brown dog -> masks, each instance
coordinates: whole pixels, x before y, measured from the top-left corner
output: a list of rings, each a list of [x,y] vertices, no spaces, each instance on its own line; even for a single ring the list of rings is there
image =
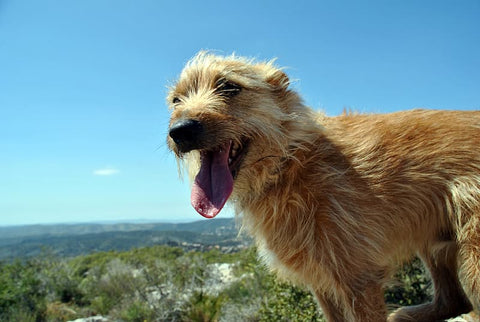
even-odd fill
[[[418,254],[430,271],[435,287],[434,302],[419,306],[403,308],[390,315],[389,321],[431,321],[451,317],[480,308],[480,111],[466,112],[417,110],[381,115],[345,115],[329,118],[305,106],[297,93],[290,89],[288,77],[271,63],[256,62],[234,56],[220,57],[202,51],[188,63],[167,98],[172,109],[168,143],[179,159],[184,161],[194,176],[191,201],[196,210],[205,217],[214,217],[229,199],[243,218],[243,224],[254,237],[261,255],[275,271],[293,281],[307,285],[316,296],[329,321],[385,321],[388,315],[383,296],[383,285],[398,264]]]

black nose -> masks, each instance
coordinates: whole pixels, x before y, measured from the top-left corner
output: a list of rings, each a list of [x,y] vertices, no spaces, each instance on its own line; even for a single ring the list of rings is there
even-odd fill
[[[169,131],[169,135],[173,140],[181,152],[188,152],[195,149],[199,148],[200,139],[203,132],[203,126],[199,121],[191,119],[181,120],[176,122],[171,126]]]

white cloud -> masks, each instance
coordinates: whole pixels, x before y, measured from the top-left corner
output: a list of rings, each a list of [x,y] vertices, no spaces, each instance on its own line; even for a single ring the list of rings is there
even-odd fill
[[[105,167],[107,168],[98,169],[93,171],[93,174],[99,176],[109,176],[118,174],[120,171],[117,169],[109,167]]]

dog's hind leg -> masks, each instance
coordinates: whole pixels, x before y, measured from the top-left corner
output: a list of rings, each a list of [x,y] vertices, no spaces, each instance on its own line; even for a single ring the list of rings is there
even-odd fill
[[[454,242],[449,242],[448,246],[438,249],[433,248],[420,253],[419,255],[430,272],[434,287],[434,297],[433,302],[415,306],[401,308],[390,315],[388,320],[389,322],[412,321],[436,321],[458,316],[463,313],[467,313],[471,311],[471,305],[464,292],[458,278],[457,271],[457,248]]]
[[[461,282],[477,314],[480,314],[480,219],[477,214],[477,217],[473,216],[470,219],[463,227],[460,234],[458,234],[459,256],[459,274]],[[480,208],[476,213],[480,215]]]

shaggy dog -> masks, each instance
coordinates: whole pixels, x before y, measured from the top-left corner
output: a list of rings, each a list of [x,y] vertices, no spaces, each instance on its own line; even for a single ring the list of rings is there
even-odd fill
[[[431,273],[435,292],[433,302],[418,306],[401,308],[388,317],[388,321],[430,321],[448,318],[480,308],[480,112],[417,110],[380,115],[345,114],[337,117],[328,117],[305,106],[298,94],[289,87],[289,78],[271,62],[258,62],[234,56],[222,57],[202,51],[188,63],[167,97],[171,108],[168,144],[180,162],[184,161],[192,176],[191,204],[200,214],[210,219],[218,214],[228,199],[242,216],[243,225],[254,237],[261,256],[279,275],[310,287],[329,321],[387,321],[387,311],[382,287],[397,265],[417,254]]]

